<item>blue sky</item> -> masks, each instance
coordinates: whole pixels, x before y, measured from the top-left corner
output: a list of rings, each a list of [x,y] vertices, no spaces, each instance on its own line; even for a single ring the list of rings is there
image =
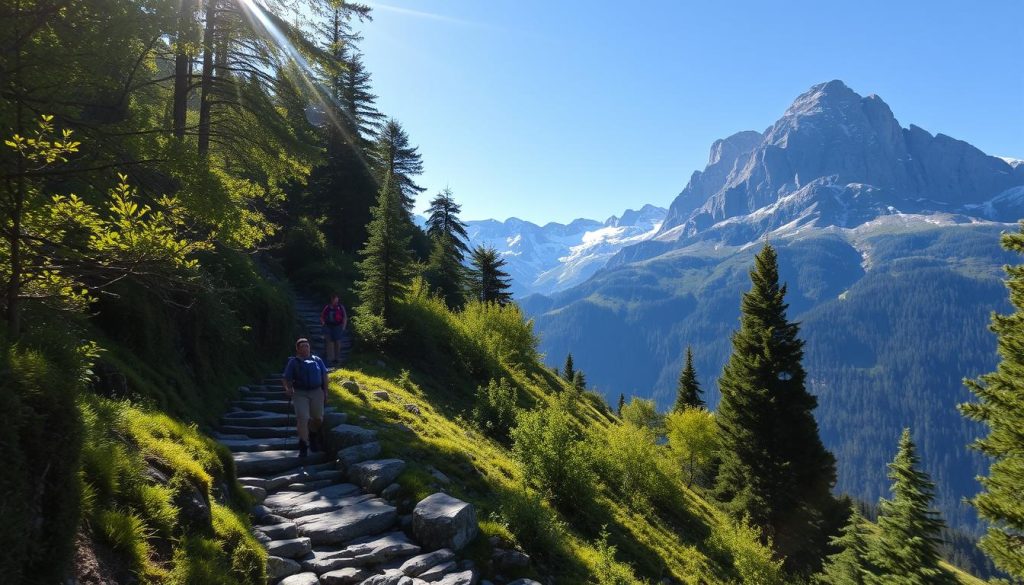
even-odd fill
[[[448,184],[463,207],[463,219],[518,217],[539,223],[584,217],[602,219],[648,202],[667,207],[694,170],[703,170],[712,141],[742,130],[763,130],[775,121],[797,95],[819,82],[840,78],[861,95],[876,93],[888,103],[904,128],[912,124],[968,141],[989,154],[1024,157],[1024,1],[878,1],[640,2],[504,0],[390,0],[374,3],[374,21],[361,27],[366,64],[373,74],[379,108],[402,123],[423,156],[425,172],[418,182],[427,189],[419,205]]]

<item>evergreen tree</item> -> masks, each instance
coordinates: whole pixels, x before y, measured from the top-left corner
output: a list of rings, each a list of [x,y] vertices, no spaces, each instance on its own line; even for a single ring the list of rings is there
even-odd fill
[[[472,268],[470,282],[471,291],[474,298],[483,302],[495,302],[501,305],[511,303],[512,295],[507,291],[510,287],[509,276],[503,269],[506,263],[503,259],[499,258],[496,249],[479,246],[472,251]]]
[[[435,197],[431,203],[429,211],[427,235],[432,243],[431,252],[426,273],[427,280],[433,288],[439,291],[449,307],[461,307],[465,300],[467,276],[463,263],[468,249],[465,239],[467,235],[464,224],[458,217],[461,207],[454,201],[450,189],[446,189]]]
[[[451,190],[447,187],[437,195],[431,202],[428,211],[427,227],[426,234],[434,241],[443,236],[449,236],[453,241],[457,262],[462,263],[469,252],[467,243],[468,237],[465,225],[458,216],[461,211],[461,206],[455,202]]]
[[[417,148],[410,145],[408,135],[397,120],[389,118],[369,152],[376,167],[379,184],[389,183],[398,194],[402,210],[411,224],[411,213],[417,195],[425,189],[414,183],[413,177],[422,173],[423,169],[421,157]]]
[[[876,573],[868,557],[868,553],[872,535],[863,517],[855,506],[851,506],[850,518],[841,535],[834,537],[831,541],[832,546],[840,550],[836,553],[828,556],[821,573],[815,575],[814,583],[821,585],[866,585],[868,576]]]
[[[822,444],[812,412],[818,401],[805,390],[805,373],[801,364],[803,343],[798,337],[798,325],[786,319],[785,286],[779,284],[777,258],[774,248],[767,244],[755,257],[755,266],[750,274],[753,288],[742,297],[740,327],[732,337],[733,351],[719,381],[722,396],[716,418],[721,432],[721,459],[714,496],[736,520],[746,516],[774,545],[776,553],[786,559],[786,566],[789,571],[806,572],[817,569],[828,541],[826,523],[836,504],[829,492],[835,481],[835,460]]]
[[[582,392],[586,390],[586,381],[584,373],[580,370],[576,370],[573,375],[572,382],[574,389],[578,392]]]
[[[701,399],[702,390],[700,387],[693,364],[692,348],[688,346],[686,351],[685,364],[680,376],[678,384],[676,401],[672,410],[679,413],[687,408],[705,407],[705,402]]]
[[[934,485],[925,472],[919,470],[919,460],[909,429],[904,429],[899,442],[899,450],[894,460],[889,466],[893,497],[890,501],[883,498],[880,503],[879,535],[870,547],[868,557],[878,568],[878,575],[869,575],[865,582],[870,585],[953,585],[958,581],[941,566],[938,548],[941,542],[939,535],[945,525],[938,514],[930,509],[934,494]]]
[[[359,316],[381,316],[385,323],[390,323],[393,318],[394,303],[405,291],[411,279],[411,267],[412,261],[408,247],[410,238],[404,222],[398,190],[386,179],[380,190],[377,205],[371,210],[372,220],[368,227],[369,239],[360,254],[364,259],[357,264],[361,279],[356,282],[356,290],[360,303],[357,310]]]
[[[999,568],[1018,579],[1024,579],[1024,504],[1019,495],[1024,482],[1024,467],[1020,455],[1024,450],[1024,355],[1021,349],[1024,345],[1024,265],[1006,267],[1010,300],[1016,310],[1008,315],[993,315],[991,329],[997,336],[1000,361],[995,371],[965,383],[981,402],[960,405],[960,409],[968,418],[987,424],[989,431],[987,436],[975,442],[972,446],[993,459],[987,477],[981,477],[983,491],[971,501],[982,517],[990,524],[979,545]],[[1006,250],[1024,253],[1024,223],[1019,232],[1003,234],[1001,243]]]
[[[625,405],[625,398],[623,393],[620,394],[617,405],[617,415],[621,418],[623,408]]]
[[[563,369],[562,374],[562,378],[568,382],[572,382],[574,378],[576,370],[575,371],[572,355],[570,351],[567,355]]]

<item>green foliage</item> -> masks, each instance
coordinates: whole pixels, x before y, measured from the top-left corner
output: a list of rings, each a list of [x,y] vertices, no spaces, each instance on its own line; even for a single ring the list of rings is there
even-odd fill
[[[503,269],[506,263],[498,254],[495,249],[479,246],[472,251],[470,279],[470,298],[486,303],[509,304],[512,300],[512,296],[509,291],[510,285],[509,275]]]
[[[671,455],[688,487],[692,486],[696,479],[701,486],[710,485],[710,469],[719,449],[719,433],[714,414],[701,407],[687,407],[681,410],[675,410],[666,416],[665,423],[669,447]]]
[[[557,561],[566,554],[565,545],[567,527],[550,506],[533,491],[524,485],[519,489],[509,490],[501,496],[499,508],[499,517],[502,523],[514,536],[518,544],[533,557],[549,562]]]
[[[979,401],[960,405],[960,410],[970,419],[988,425],[988,435],[975,441],[971,446],[992,460],[987,477],[980,478],[984,490],[971,501],[982,517],[990,522],[980,546],[995,562],[998,567],[1018,579],[1024,579],[1024,507],[1020,497],[1020,486],[1024,484],[1024,463],[1019,455],[1024,449],[1024,381],[1024,358],[1019,350],[1024,341],[1024,265],[1006,266],[1006,282],[1014,312],[1007,315],[992,315],[991,330],[997,335],[1000,360],[995,371],[965,383]],[[1019,232],[1003,234],[1001,243],[1005,249],[1019,254],[1024,253],[1024,223]]]
[[[479,386],[476,393],[476,401],[472,414],[472,419],[478,428],[502,443],[509,443],[509,433],[516,421],[518,397],[518,390],[507,378],[503,377],[498,380],[491,379],[486,387]]]
[[[692,347],[687,346],[684,366],[678,382],[676,400],[672,410],[679,412],[687,408],[702,407],[706,405],[701,397],[702,392],[693,363]]]
[[[940,532],[944,525],[939,515],[930,508],[934,493],[934,485],[923,471],[919,471],[919,459],[908,428],[901,435],[897,455],[889,467],[893,498],[881,500],[878,523],[880,531],[876,540],[870,544],[868,556],[878,573],[867,575],[866,582],[871,585],[938,585],[957,582],[952,574],[940,564],[938,549]]]
[[[783,561],[775,559],[770,540],[765,544],[761,544],[761,531],[744,520],[729,522],[714,532],[709,540],[710,547],[724,551],[731,556],[733,568],[737,574],[739,583],[755,583],[759,585],[787,585],[791,582],[783,569]]]
[[[505,366],[512,369],[530,369],[538,364],[537,338],[533,330],[533,320],[526,320],[520,308],[514,304],[503,304],[477,301],[470,301],[458,315],[458,324],[466,335],[481,344],[488,354],[494,356]]]
[[[594,573],[596,578],[594,581],[594,585],[632,585],[641,582],[634,574],[630,566],[619,563],[615,559],[617,551],[617,546],[609,544],[607,527],[603,527],[596,545],[598,560]]]
[[[561,408],[551,407],[518,413],[516,426],[511,432],[513,457],[520,464],[524,478],[560,506],[570,509],[586,500],[593,487],[593,477],[587,445],[574,425],[571,416]]]
[[[750,273],[752,288],[742,298],[740,329],[732,336],[733,352],[719,381],[722,398],[715,417],[720,429],[721,446],[715,496],[735,519],[746,518],[774,541],[776,553],[785,558],[788,569],[799,572],[814,571],[820,562],[828,537],[825,516],[834,501],[829,491],[835,481],[835,460],[822,444],[812,412],[818,402],[804,387],[806,375],[801,363],[803,352],[797,324],[787,321],[786,286],[780,285],[776,252],[769,244],[755,257],[755,266]]]
[[[93,530],[112,548],[126,558],[130,570],[137,575],[144,576],[150,573],[148,563],[151,552],[147,540],[150,534],[145,522],[139,515],[129,512],[122,512],[115,510],[101,510],[93,516]]]
[[[638,509],[643,509],[655,503],[666,502],[672,488],[659,463],[662,457],[661,449],[656,445],[656,435],[651,427],[627,424],[609,425],[605,430],[591,432],[590,441],[594,447],[598,468],[603,479],[628,502]]]
[[[356,291],[360,303],[356,310],[356,328],[360,332],[359,318],[379,316],[388,327],[393,326],[395,305],[408,288],[412,277],[412,260],[409,250],[412,226],[401,203],[401,194],[396,185],[386,180],[381,186],[376,205],[371,211],[372,219],[368,227],[369,238],[360,253],[363,258],[358,264],[360,279],[356,284]],[[370,327],[368,320],[363,329],[381,331],[379,327]],[[387,341],[378,336],[377,341]]]
[[[451,190],[446,188],[431,201],[427,223],[427,234],[432,243],[431,251],[426,270],[427,279],[440,294],[450,308],[459,308],[465,301],[468,275],[464,266],[465,255],[468,251],[466,226],[458,217],[461,208],[454,200]]]
[[[868,557],[868,553],[873,537],[856,507],[851,507],[850,519],[840,535],[832,538],[830,542],[833,548],[839,549],[836,553],[828,556],[822,571],[814,576],[814,583],[821,585],[866,585],[867,575],[877,573]]]
[[[655,432],[660,432],[664,424],[663,418],[657,411],[653,400],[646,400],[634,396],[630,402],[621,408],[621,418],[626,423],[638,427],[650,429]]]
[[[565,363],[562,370],[561,375],[564,380],[571,383],[573,380],[576,372],[573,361],[572,354],[568,353],[566,357]]]

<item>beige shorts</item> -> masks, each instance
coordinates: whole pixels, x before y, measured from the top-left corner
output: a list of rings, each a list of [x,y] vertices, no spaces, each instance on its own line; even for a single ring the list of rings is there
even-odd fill
[[[297,418],[301,421],[307,421],[311,418],[323,420],[324,410],[324,393],[322,389],[314,390],[295,390],[292,401]]]

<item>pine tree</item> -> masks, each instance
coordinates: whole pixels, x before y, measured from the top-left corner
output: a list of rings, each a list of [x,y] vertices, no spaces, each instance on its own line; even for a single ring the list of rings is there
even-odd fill
[[[438,290],[448,306],[452,308],[461,307],[465,300],[467,281],[467,274],[463,264],[468,247],[464,240],[467,236],[465,225],[458,217],[461,207],[454,201],[450,189],[446,189],[435,197],[431,203],[429,211],[427,235],[432,243],[431,251],[426,272],[426,279],[434,289]]]
[[[400,194],[386,179],[380,190],[377,205],[371,210],[372,220],[368,227],[369,239],[360,254],[364,259],[357,264],[361,279],[356,282],[356,290],[360,303],[357,309],[358,315],[373,315],[382,317],[385,323],[392,322],[394,302],[404,293],[411,279],[411,256],[408,248],[410,237],[404,222],[400,201]]]
[[[679,413],[687,408],[704,407],[706,403],[701,399],[702,390],[700,387],[693,364],[692,348],[688,346],[686,351],[685,364],[680,376],[678,384],[676,401],[672,410]]]
[[[623,393],[620,393],[617,405],[617,414],[620,418],[622,415],[622,410],[625,405],[625,398]]]
[[[909,429],[904,429],[900,439],[897,455],[889,467],[889,478],[893,481],[891,488],[894,497],[890,500],[882,499],[880,503],[879,535],[870,547],[868,557],[878,569],[878,575],[869,575],[865,582],[870,585],[954,585],[958,581],[941,566],[938,548],[941,542],[939,535],[945,525],[938,514],[930,509],[934,494],[934,485],[925,472],[919,470],[919,460]]]
[[[991,329],[997,335],[999,362],[995,371],[965,383],[981,402],[964,404],[959,407],[966,417],[988,425],[988,435],[971,446],[993,459],[987,477],[981,477],[983,491],[971,501],[982,517],[990,524],[979,545],[999,568],[1018,579],[1024,579],[1024,504],[1019,495],[1024,482],[1024,467],[1020,455],[1024,450],[1024,355],[1024,343],[1024,265],[1006,267],[1010,300],[1016,310],[1008,315],[993,315]],[[1006,250],[1024,254],[1024,223],[1019,232],[1003,234],[1001,244]]]
[[[805,373],[801,364],[803,343],[798,337],[798,325],[786,319],[785,286],[779,284],[777,257],[774,248],[767,244],[755,257],[755,265],[750,274],[753,288],[742,297],[740,327],[732,337],[733,351],[719,381],[722,396],[716,417],[721,433],[721,462],[716,480],[714,496],[735,519],[746,517],[773,541],[776,553],[785,558],[788,571],[807,572],[817,568],[828,540],[826,520],[834,510],[835,502],[830,493],[836,477],[834,457],[823,447],[812,412],[818,401],[805,390]]]
[[[417,147],[410,146],[408,135],[397,120],[389,119],[383,127],[370,151],[381,184],[390,183],[398,194],[402,209],[411,224],[411,214],[415,201],[415,197],[425,189],[414,183],[413,177],[422,173],[423,169],[421,157]]]
[[[562,378],[568,382],[572,382],[576,371],[574,367],[574,364],[571,352],[567,354],[564,366],[562,372]]]
[[[828,557],[821,573],[815,575],[814,582],[819,585],[866,585],[868,576],[877,573],[867,556],[872,535],[865,520],[856,507],[852,506],[849,520],[841,534],[831,540],[831,545],[840,551]]]
[[[572,382],[574,389],[578,392],[582,392],[586,390],[586,381],[584,373],[580,370],[576,370],[573,375]]]
[[[506,265],[504,260],[498,257],[496,249],[481,246],[474,249],[472,253],[472,267],[470,282],[470,287],[474,298],[483,302],[496,302],[503,305],[512,301],[512,295],[508,291],[510,284],[508,280],[509,276],[502,268]]]

